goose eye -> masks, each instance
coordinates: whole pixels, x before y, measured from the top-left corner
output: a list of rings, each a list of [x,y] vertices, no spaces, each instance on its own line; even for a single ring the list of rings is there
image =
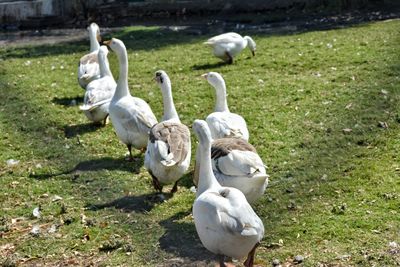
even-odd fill
[[[229,194],[230,190],[229,192],[229,189],[225,189],[219,192],[222,197],[226,198]]]

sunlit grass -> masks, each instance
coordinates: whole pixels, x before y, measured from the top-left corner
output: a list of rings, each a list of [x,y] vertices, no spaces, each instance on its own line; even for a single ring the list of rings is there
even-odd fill
[[[295,255],[304,255],[306,266],[331,265],[392,266],[400,263],[399,250],[389,246],[389,242],[400,243],[399,200],[399,149],[400,22],[395,20],[330,31],[315,31],[279,36],[270,36],[250,32],[257,43],[257,56],[251,59],[249,50],[244,50],[233,65],[221,65],[201,43],[210,36],[197,36],[144,27],[129,27],[114,35],[126,43],[129,59],[129,83],[132,95],[146,99],[159,119],[162,113],[161,91],[151,79],[157,69],[164,69],[171,78],[175,103],[183,123],[190,126],[194,119],[207,117],[214,105],[213,89],[199,75],[211,70],[220,72],[226,79],[230,109],[246,118],[250,132],[250,140],[269,167],[270,185],[265,195],[254,207],[264,222],[266,233],[258,253],[256,263],[268,266],[273,258],[290,264]],[[178,193],[163,201],[154,193],[150,177],[143,166],[143,156],[136,151],[137,162],[125,162],[126,147],[118,141],[110,124],[104,128],[91,125],[73,102],[81,103],[84,91],[77,85],[76,68],[78,60],[88,49],[87,42],[44,46],[0,49],[0,176],[1,229],[0,254],[9,263],[37,263],[78,265],[85,263],[129,266],[187,264],[195,262],[203,266],[214,257],[202,247],[195,230],[191,213],[194,194],[190,192],[191,174],[186,175],[180,184]],[[116,57],[109,53],[111,65],[116,78],[118,71]],[[29,234],[33,224],[41,226],[39,237]],[[41,206],[42,218],[32,217],[32,209]],[[16,166],[7,166],[8,159],[20,160]],[[53,224],[58,227],[55,233],[46,232]],[[193,152],[197,144],[193,136]],[[63,199],[53,201],[56,195]]]

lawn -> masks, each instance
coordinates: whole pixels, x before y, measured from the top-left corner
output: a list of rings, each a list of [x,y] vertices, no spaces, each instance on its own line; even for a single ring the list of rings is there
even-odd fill
[[[146,99],[159,119],[162,114],[162,99],[160,90],[152,80],[155,70],[164,69],[171,78],[176,107],[183,123],[190,126],[195,119],[204,118],[212,111],[214,104],[213,88],[199,76],[208,71],[219,71],[226,80],[230,110],[240,114],[247,120],[251,141],[269,168],[270,182],[265,194],[253,207],[265,224],[265,236],[256,256],[256,264],[269,267],[274,258],[289,267],[297,254],[305,257],[302,266],[400,266],[400,134],[400,19],[362,24],[338,29],[272,35],[247,31],[257,43],[257,55],[252,59],[248,50],[244,50],[233,65],[222,65],[202,43],[213,33],[201,36],[154,27],[126,27],[112,35],[125,41],[129,58],[129,85],[131,94]],[[0,222],[0,262],[5,266],[23,265],[178,266],[214,266],[215,257],[202,247],[194,226],[191,209],[195,196],[191,191],[193,166],[180,183],[178,191],[174,196],[156,194],[151,184],[151,178],[143,166],[143,155],[134,150],[135,162],[125,162],[126,147],[117,139],[111,124],[101,128],[91,124],[79,109],[84,93],[77,83],[76,72],[78,59],[89,50],[88,41],[33,46],[0,47]],[[115,53],[109,53],[113,73],[118,77],[118,68]],[[197,145],[196,137],[192,135],[192,159]],[[40,206],[40,217],[33,216],[33,210]]]

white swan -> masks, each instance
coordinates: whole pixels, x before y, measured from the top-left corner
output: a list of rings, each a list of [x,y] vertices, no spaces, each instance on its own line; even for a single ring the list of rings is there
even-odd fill
[[[248,36],[243,37],[239,34],[232,32],[228,32],[230,33],[225,33],[211,38],[207,40],[207,41],[203,43],[212,46],[214,55],[219,58],[231,64],[233,63],[233,58],[241,52],[247,46],[248,46],[254,57],[256,48],[256,44],[252,38]]]
[[[216,96],[216,101],[215,105],[214,112],[207,116],[206,120],[210,128],[213,139],[216,139],[226,137],[239,137],[248,140],[249,138],[249,133],[247,127],[246,121],[240,115],[230,112],[228,107],[226,93],[226,89],[225,82],[223,78],[219,73],[213,72],[208,73],[201,75],[214,87]]]
[[[90,53],[82,57],[81,58],[78,65],[78,82],[80,86],[84,89],[86,89],[86,86],[92,81],[96,79],[100,78],[100,73],[97,54],[99,50],[100,46],[99,42],[101,41],[100,31],[99,26],[95,23],[91,23],[87,29],[89,33],[90,45]],[[108,67],[108,59],[106,63]]]
[[[153,178],[153,185],[156,190],[162,191],[162,186],[171,183],[175,183],[171,191],[174,194],[177,190],[177,185],[178,181],[187,170],[190,164],[191,153],[190,132],[187,126],[181,123],[175,108],[172,95],[170,79],[164,71],[161,70],[156,72],[155,77],[156,82],[161,88],[163,99],[164,114],[161,121],[153,126],[150,132],[150,136],[147,147],[144,164]]]
[[[128,86],[128,60],[126,48],[124,44],[120,39],[112,38],[111,40],[103,42],[107,45],[116,53],[119,63],[119,76],[115,93],[109,105],[109,113],[111,121],[118,137],[125,145],[126,143],[130,155],[129,159],[133,160],[131,149],[132,146],[143,151],[146,147],[151,127],[158,122],[150,107],[143,99],[131,96]]]
[[[257,153],[255,148],[245,140],[240,138],[230,138],[215,139],[212,143],[211,151],[212,165],[213,172],[219,183],[223,186],[233,187],[239,189],[245,196],[249,203],[253,203],[263,195],[268,184],[268,175],[264,163]],[[198,186],[199,170],[199,154],[197,154],[193,180],[194,184]]]
[[[199,144],[198,148],[200,157],[199,183],[197,193],[197,197],[193,205],[193,214],[196,230],[203,245],[209,250],[218,255],[223,255],[237,259],[242,259],[247,256],[244,266],[253,266],[255,251],[264,234],[264,228],[263,223],[250,206],[242,192],[235,188],[229,187],[222,187],[217,181],[212,171],[211,162],[211,145],[212,139],[208,126],[205,121],[200,120],[196,120],[193,125],[193,129],[199,140]],[[220,261],[221,266],[225,266],[223,260]]]
[[[115,92],[116,87],[116,83],[110,70],[106,63],[107,59],[108,50],[106,46],[101,46],[98,53],[98,59],[100,70],[100,78],[95,80],[91,82],[87,85],[85,94],[84,99],[84,105],[80,106],[80,109],[83,110],[88,119],[94,122],[99,122],[104,121],[105,126],[109,111],[109,104]]]

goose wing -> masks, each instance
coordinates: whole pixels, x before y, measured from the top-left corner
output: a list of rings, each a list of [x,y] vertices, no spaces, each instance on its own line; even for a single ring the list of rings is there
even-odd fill
[[[150,132],[150,138],[149,136],[150,144],[155,148],[159,155],[161,163],[166,166],[170,166],[181,163],[186,157],[190,150],[190,133],[188,127],[183,124],[176,122],[161,122],[153,126]]]
[[[139,132],[148,134],[152,126],[157,123],[157,120],[148,104],[143,100],[139,98],[133,97],[125,98],[117,103],[113,106],[114,112],[116,116],[119,120],[122,126],[126,131],[131,132]]]
[[[206,120],[210,128],[213,138],[232,137],[240,137],[248,141],[249,135],[246,123],[244,119],[239,115],[234,113],[226,112],[214,112],[207,117]]]

